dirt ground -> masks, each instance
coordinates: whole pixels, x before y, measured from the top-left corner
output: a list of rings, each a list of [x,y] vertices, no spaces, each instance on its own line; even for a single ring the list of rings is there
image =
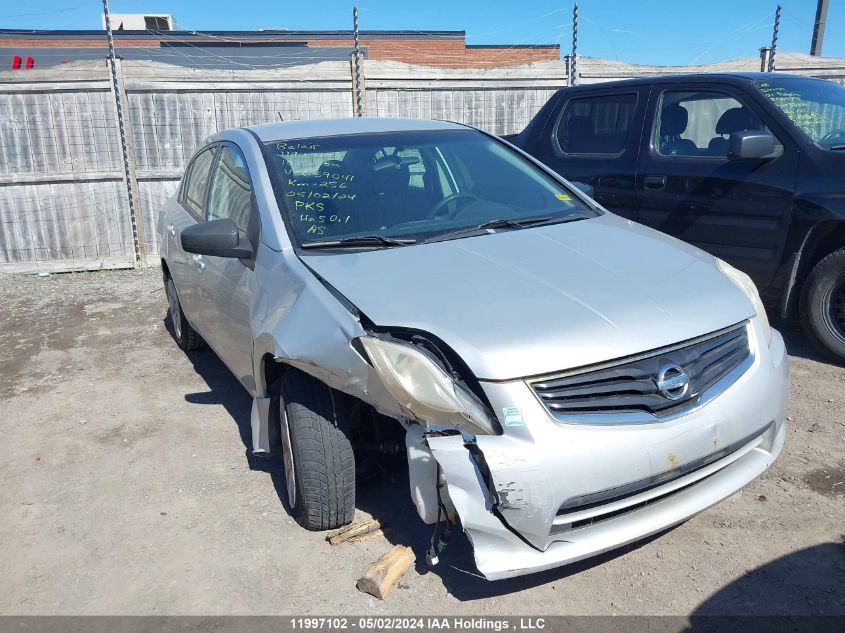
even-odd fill
[[[177,348],[164,324],[166,304],[158,270],[34,276],[0,276],[0,614],[475,614],[845,614],[845,369],[822,362],[794,324],[783,325],[792,363],[792,397],[785,450],[776,464],[743,492],[662,535],[584,563],[528,577],[491,583],[477,578],[467,538],[458,534],[436,568],[427,571],[424,553],[431,529],[420,522],[407,494],[407,475],[398,463],[359,489],[358,516],[378,515],[396,529],[388,538],[331,548],[320,533],[307,533],[292,521],[284,505],[284,478],[280,460],[259,460],[248,454],[250,399],[214,354],[206,350],[186,355]],[[413,546],[418,562],[384,603],[355,590],[355,581],[393,542]]]

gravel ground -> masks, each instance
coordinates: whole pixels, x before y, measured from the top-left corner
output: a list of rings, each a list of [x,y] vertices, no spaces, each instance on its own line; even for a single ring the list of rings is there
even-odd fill
[[[381,516],[396,529],[388,538],[331,548],[320,534],[303,531],[291,520],[283,503],[284,477],[279,460],[258,460],[248,455],[250,398],[209,350],[186,355],[177,348],[164,324],[166,304],[158,270],[53,275],[46,277],[0,275],[0,481],[0,614],[477,614],[845,614],[845,369],[823,362],[792,323],[783,326],[792,363],[792,396],[785,449],[775,466],[741,493],[663,535],[584,563],[528,577],[492,583],[477,579],[467,538],[456,535],[438,567],[428,572],[423,561],[430,530],[419,521],[407,494],[407,476],[399,463],[359,490],[358,516]],[[384,603],[355,590],[355,580],[392,542],[413,546],[419,562]]]

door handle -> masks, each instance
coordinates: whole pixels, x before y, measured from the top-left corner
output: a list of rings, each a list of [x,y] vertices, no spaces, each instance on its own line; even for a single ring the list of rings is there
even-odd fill
[[[194,264],[198,271],[202,272],[206,265],[201,255],[196,254],[192,256]]]
[[[644,187],[647,189],[658,190],[663,189],[666,185],[667,179],[665,175],[654,175],[650,176],[644,176]]]
[[[167,229],[171,235],[171,236],[175,236],[176,232],[174,225],[172,223],[167,226]]]

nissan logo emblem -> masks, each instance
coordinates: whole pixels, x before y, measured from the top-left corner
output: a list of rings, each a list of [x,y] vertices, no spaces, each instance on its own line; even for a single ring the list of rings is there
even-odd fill
[[[661,367],[657,374],[656,385],[660,393],[669,400],[679,400],[688,394],[690,386],[690,380],[688,374],[679,366],[673,363],[669,363]]]

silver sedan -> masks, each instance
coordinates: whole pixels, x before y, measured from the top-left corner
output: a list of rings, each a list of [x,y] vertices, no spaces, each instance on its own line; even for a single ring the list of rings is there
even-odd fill
[[[255,454],[271,453],[271,424],[279,424],[290,508],[303,527],[316,530],[339,527],[354,518],[356,465],[390,451],[407,453],[411,499],[424,523],[459,523],[473,542],[478,569],[490,580],[563,565],[642,538],[679,523],[737,491],[767,469],[782,449],[789,366],[781,335],[770,327],[755,286],[745,274],[700,250],[609,213],[547,168],[499,139],[472,128],[448,122],[365,118],[281,123],[225,131],[209,138],[191,160],[179,189],[159,215],[162,267],[176,342],[185,351],[209,344],[252,396],[252,443]]]

